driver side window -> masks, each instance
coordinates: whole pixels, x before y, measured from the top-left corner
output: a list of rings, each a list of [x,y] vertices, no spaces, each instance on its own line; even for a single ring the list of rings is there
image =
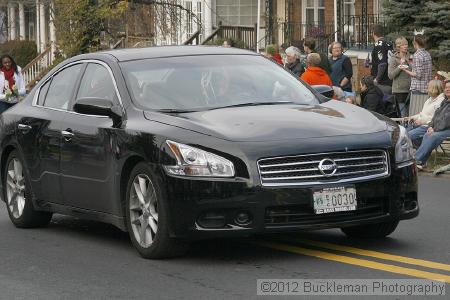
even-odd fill
[[[108,70],[102,65],[94,63],[89,63],[83,76],[77,96],[76,100],[77,99],[90,97],[95,98],[100,98],[109,100],[116,104],[117,100],[116,90],[114,85],[113,80]]]

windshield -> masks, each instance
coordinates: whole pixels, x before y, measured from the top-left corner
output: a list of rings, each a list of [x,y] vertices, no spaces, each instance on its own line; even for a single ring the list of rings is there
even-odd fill
[[[234,106],[292,103],[310,105],[319,103],[313,93],[289,73],[283,70],[274,63],[260,56],[248,55],[203,55],[152,59],[124,62],[120,64],[128,87],[136,104],[145,109],[173,111],[189,111],[211,109]]]

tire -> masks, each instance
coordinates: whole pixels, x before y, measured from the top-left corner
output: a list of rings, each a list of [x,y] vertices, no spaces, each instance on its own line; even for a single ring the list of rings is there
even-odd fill
[[[146,163],[142,162],[136,165],[131,172],[127,185],[127,190],[125,195],[126,223],[130,238],[133,245],[142,257],[149,259],[156,259],[173,257],[182,255],[188,250],[188,245],[182,241],[169,237],[169,222],[168,205],[161,188],[160,184],[155,175]]]
[[[397,220],[387,222],[364,225],[348,227],[340,228],[346,235],[350,237],[361,238],[383,238],[389,235],[394,232],[400,222]]]
[[[52,213],[35,210],[32,200],[32,190],[29,177],[24,169],[23,161],[17,150],[13,150],[10,154],[6,162],[6,165],[3,176],[4,197],[10,219],[15,226],[19,228],[29,228],[42,227],[48,225],[52,217]]]

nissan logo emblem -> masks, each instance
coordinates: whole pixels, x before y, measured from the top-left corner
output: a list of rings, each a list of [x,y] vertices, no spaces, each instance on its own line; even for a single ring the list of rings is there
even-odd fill
[[[326,176],[331,176],[335,174],[338,168],[336,163],[331,159],[325,158],[320,161],[318,168],[321,173],[322,174]]]

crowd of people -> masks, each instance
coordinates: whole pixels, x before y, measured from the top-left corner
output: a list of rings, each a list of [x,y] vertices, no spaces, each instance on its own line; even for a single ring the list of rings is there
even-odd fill
[[[403,37],[398,37],[393,45],[383,37],[383,26],[375,25],[372,30],[372,34],[375,44],[371,54],[371,74],[360,79],[360,106],[369,110],[394,118],[398,121],[408,124],[407,128],[414,145],[417,149],[416,156],[417,164],[420,169],[426,162],[432,151],[446,139],[450,137],[450,75],[442,80],[432,80],[432,59],[425,47],[425,37],[421,34],[416,34],[412,42],[415,53],[410,55],[408,40]],[[264,55],[269,59],[282,66],[296,77],[311,85],[327,85],[334,88],[335,98],[356,105],[354,89],[352,85],[353,69],[350,58],[344,54],[344,49],[340,42],[331,42],[328,55],[316,52],[316,41],[312,38],[305,38],[303,42],[303,53],[295,46],[283,46],[279,49],[274,45],[267,45]],[[25,85],[21,69],[10,55],[2,55],[0,59],[0,114],[15,104],[26,94]],[[223,47],[233,47],[232,41],[225,41]]]
[[[414,53],[410,54],[408,40],[404,37],[398,37],[393,44],[383,37],[383,26],[374,24],[372,31],[374,46],[367,64],[370,69],[370,75],[362,76],[359,81],[360,100],[358,104],[364,108],[392,118],[406,125],[416,150],[417,167],[422,168],[433,150],[441,144],[443,140],[450,138],[450,77],[448,76],[442,80],[433,80],[432,57],[426,49],[426,40],[424,35],[420,33],[415,33],[412,43]],[[315,51],[315,40],[311,38],[305,38],[303,42],[303,54],[299,48],[292,46],[288,47],[282,46],[279,50],[273,45],[267,46],[265,55],[276,63],[282,65],[295,76],[310,85],[327,85],[333,87],[336,99],[355,104],[355,89],[352,85],[353,69],[350,58],[344,54],[343,45],[339,42],[333,42],[329,47],[328,55]]]

